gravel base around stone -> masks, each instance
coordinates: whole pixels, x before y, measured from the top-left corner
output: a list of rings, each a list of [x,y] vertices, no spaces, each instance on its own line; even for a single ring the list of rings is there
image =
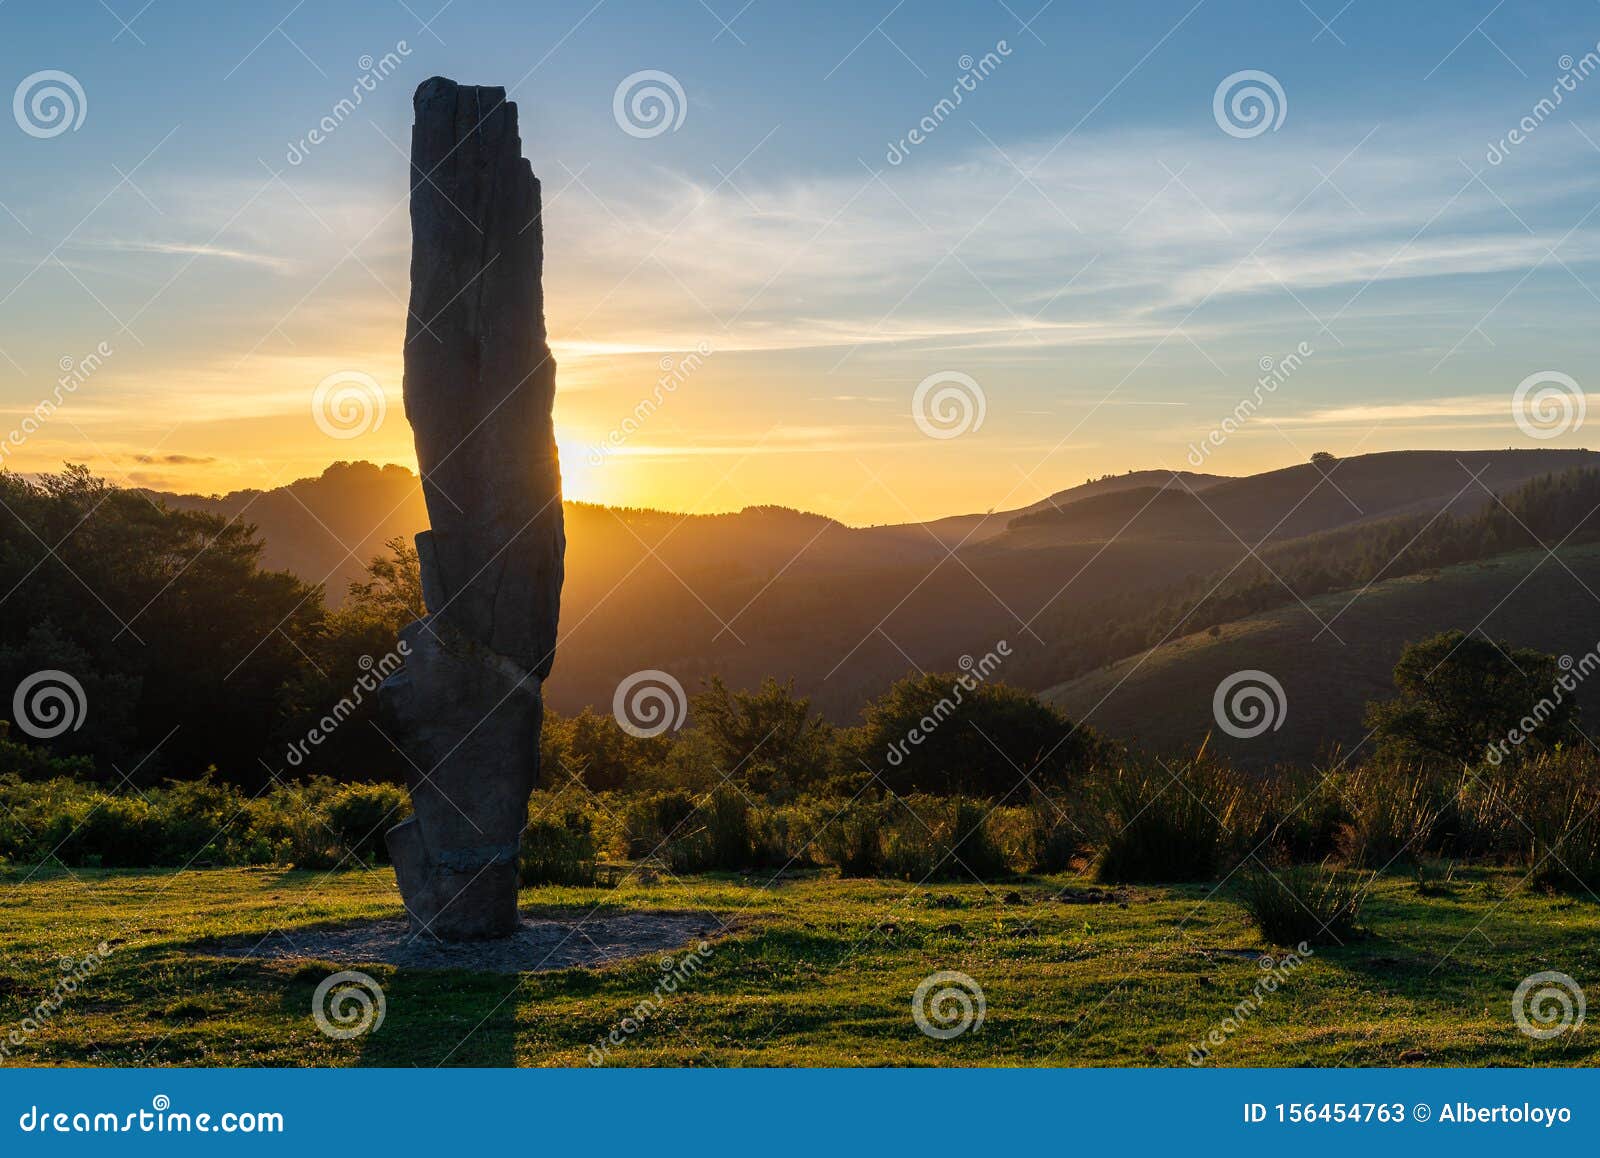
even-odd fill
[[[236,937],[193,945],[192,950],[203,955],[245,959],[325,961],[343,965],[384,964],[413,969],[516,973],[595,967],[619,960],[651,954],[669,954],[725,930],[724,923],[711,913],[687,911],[637,911],[552,917],[525,915],[519,930],[509,937],[480,942],[446,943],[427,935],[413,936],[405,919],[389,919],[276,931],[266,937]]]

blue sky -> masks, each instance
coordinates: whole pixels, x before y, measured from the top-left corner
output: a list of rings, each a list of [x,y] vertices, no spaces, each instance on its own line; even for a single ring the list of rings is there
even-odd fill
[[[1192,468],[1195,446],[1251,397],[1259,404],[1205,456],[1205,469],[1237,474],[1300,461],[1312,450],[1586,444],[1582,424],[1532,437],[1514,420],[1512,392],[1532,374],[1592,378],[1600,280],[1600,78],[1580,75],[1600,39],[1600,5],[1585,3],[1047,3],[780,4],[770,0],[508,4],[482,0],[230,5],[134,0],[47,4],[0,3],[0,96],[45,69],[69,73],[84,93],[81,126],[43,137],[0,117],[0,427],[17,423],[101,342],[112,350],[43,425],[6,445],[5,464],[30,472],[80,460],[116,479],[202,492],[286,482],[341,457],[412,463],[399,395],[408,241],[404,202],[411,89],[430,74],[513,89],[526,151],[546,188],[548,318],[561,366],[557,417],[571,496],[706,511],[777,501],[863,524],[1022,504],[1093,475],[1144,467]],[[1282,124],[1253,136],[1224,132],[1212,100],[1224,78],[1246,69],[1270,74],[1283,94]],[[682,124],[652,136],[627,133],[613,114],[618,85],[643,69],[669,74],[682,92]],[[383,390],[386,416],[357,437],[333,439],[313,419],[317,383],[354,372]],[[923,380],[950,378],[984,416],[953,437],[930,437],[913,401]],[[299,146],[385,53],[395,64],[318,145]],[[694,349],[706,350],[643,421],[624,421]],[[1302,344],[1311,351],[1266,395],[1256,379]],[[886,154],[927,116],[935,126],[891,164]],[[937,109],[967,75],[959,108]],[[1566,76],[1560,107],[1537,109]]]

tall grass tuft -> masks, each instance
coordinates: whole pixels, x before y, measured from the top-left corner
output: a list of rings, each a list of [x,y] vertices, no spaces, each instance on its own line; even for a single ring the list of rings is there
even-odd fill
[[[1008,861],[986,827],[989,809],[984,803],[965,797],[945,798],[917,795],[905,798],[885,832],[884,875],[912,881],[937,880],[1000,880],[1012,874]]]
[[[1266,940],[1279,946],[1305,942],[1312,945],[1343,944],[1358,935],[1358,923],[1371,878],[1331,869],[1323,865],[1298,865],[1269,869],[1253,863],[1236,876],[1235,893]]]
[[[1433,846],[1434,834],[1452,792],[1444,789],[1435,778],[1401,764],[1375,764],[1364,766],[1335,781],[1341,794],[1348,798],[1352,816],[1340,836],[1345,862],[1351,867],[1381,871],[1394,867],[1408,868]]]
[[[1201,757],[1172,769],[1126,766],[1109,773],[1099,790],[1095,820],[1100,854],[1095,871],[1100,881],[1150,883],[1206,880],[1215,877],[1240,820],[1242,788],[1235,776]]]
[[[850,805],[818,831],[814,839],[816,847],[824,861],[838,866],[840,876],[850,878],[869,878],[883,874],[885,863],[881,827],[881,809],[874,803],[856,802]]]

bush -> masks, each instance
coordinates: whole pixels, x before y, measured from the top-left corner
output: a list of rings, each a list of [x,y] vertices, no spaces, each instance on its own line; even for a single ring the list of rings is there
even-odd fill
[[[1272,776],[1250,785],[1249,796],[1253,806],[1253,828],[1248,830],[1240,846],[1242,852],[1258,851],[1288,863],[1313,863],[1335,855],[1352,816],[1349,804],[1333,784],[1338,773],[1324,773],[1317,769],[1302,770],[1284,769]]]
[[[784,685],[769,677],[754,691],[731,690],[718,676],[712,676],[704,690],[693,697],[691,713],[695,729],[708,739],[714,764],[752,794],[785,800],[823,785],[833,772],[834,738],[832,725],[811,713],[811,701],[794,695],[793,680]]]
[[[850,878],[868,878],[882,875],[885,865],[881,828],[881,808],[869,803],[854,803],[821,829],[814,839],[824,861],[838,866],[840,876]]]
[[[593,791],[617,790],[638,784],[665,759],[672,741],[666,737],[638,737],[625,732],[610,713],[600,715],[587,708],[577,716],[565,720],[552,712],[547,713],[541,735],[542,782],[559,786],[576,779]]]
[[[553,884],[558,885],[591,886],[596,882],[596,842],[590,817],[580,808],[567,806],[554,816],[542,816],[531,818],[523,834],[519,866],[519,881],[524,886]]]
[[[391,784],[350,784],[341,788],[326,806],[329,827],[336,840],[363,864],[388,860],[385,833],[412,813],[409,797],[404,789]]]
[[[1074,820],[1070,805],[1064,801],[1037,795],[1030,803],[1026,813],[1030,827],[1030,837],[1025,862],[1030,872],[1055,873],[1069,871],[1085,848],[1086,835],[1082,827]]]
[[[1175,882],[1207,880],[1216,876],[1238,815],[1242,789],[1234,776],[1199,758],[1174,770],[1124,767],[1109,775],[1099,786],[1096,820],[1100,853],[1095,872],[1099,880],[1107,882]]]
[[[1009,863],[985,827],[989,807],[963,796],[948,800],[924,796],[908,798],[885,832],[883,874],[888,876],[918,882],[926,880],[995,880],[1012,875]]]
[[[716,869],[735,871],[755,866],[757,856],[750,806],[736,789],[724,787],[715,791],[704,805],[694,809],[688,819],[666,843],[663,852],[664,860],[674,872],[694,872]]]
[[[706,807],[701,810],[704,816],[711,867],[730,869],[750,867],[756,859],[756,843],[749,804],[738,790],[725,787],[717,790]]]
[[[0,719],[0,774],[12,774],[25,781],[37,781],[61,778],[89,781],[95,777],[94,762],[87,756],[57,757],[43,747],[32,746],[12,740],[9,735],[11,721]]]
[[[188,867],[276,863],[318,869],[357,867],[352,848],[367,862],[388,860],[382,833],[410,812],[405,792],[394,785],[338,785],[325,777],[283,786],[253,799],[207,776],[147,790],[115,792],[65,779],[26,784],[13,776],[0,776],[0,858],[30,864],[49,858],[74,867]]]
[[[1370,878],[1364,879],[1316,865],[1300,865],[1270,870],[1253,865],[1238,875],[1235,893],[1266,940],[1277,945],[1291,945],[1303,942],[1315,945],[1344,943],[1355,937]]]
[[[625,841],[625,856],[640,858],[663,854],[669,839],[680,838],[688,827],[696,809],[694,797],[683,789],[673,789],[636,798],[629,802],[624,815]]]

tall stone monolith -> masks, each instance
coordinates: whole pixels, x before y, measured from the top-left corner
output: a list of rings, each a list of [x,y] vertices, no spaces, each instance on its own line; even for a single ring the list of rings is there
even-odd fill
[[[505,936],[517,928],[517,855],[538,767],[542,683],[553,660],[563,569],[564,537],[560,477],[552,418],[555,375],[543,319],[541,189],[521,151],[516,108],[501,88],[462,86],[437,76],[419,85],[414,98],[410,210],[413,238],[404,379],[405,410],[413,431],[431,529],[416,536],[427,615],[400,632],[410,648],[404,667],[381,686],[382,717],[411,764],[407,778],[415,815],[386,834],[398,881],[415,932],[451,941]]]

